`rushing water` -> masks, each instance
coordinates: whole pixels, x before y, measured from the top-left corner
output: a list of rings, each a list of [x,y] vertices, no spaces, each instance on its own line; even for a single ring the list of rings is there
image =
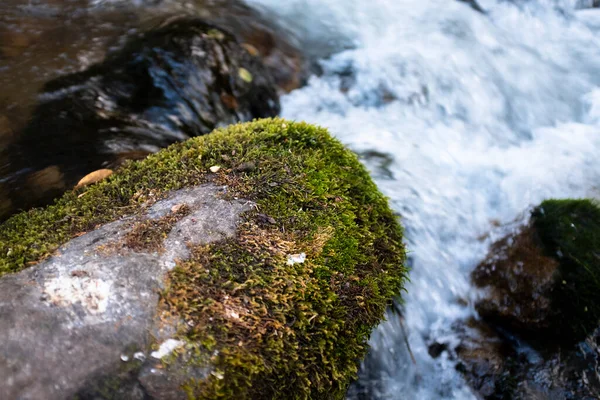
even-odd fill
[[[248,4],[269,15],[294,34],[307,54],[324,57],[321,62],[321,74],[283,98],[283,117],[321,124],[360,154],[402,218],[410,251],[411,281],[404,296],[404,322],[391,313],[372,335],[370,354],[364,362],[359,383],[352,388],[349,397],[360,399],[474,399],[447,353],[434,360],[428,353],[428,346],[435,341],[453,344],[458,340],[452,326],[457,321],[475,314],[472,304],[476,294],[469,281],[469,272],[484,258],[490,243],[503,234],[503,225],[523,214],[529,207],[548,197],[597,196],[600,168],[600,10],[580,10],[593,0],[479,0],[486,13],[479,13],[463,2],[446,0],[247,0]],[[11,140],[6,120],[15,127],[27,121],[27,112],[15,112],[15,107],[28,107],[42,83],[55,76],[79,70],[102,58],[107,49],[154,17],[220,1],[30,0],[2,0],[0,7],[0,40],[8,34],[12,47],[0,48],[0,85],[0,143]],[[405,334],[416,360],[412,361],[405,343]]]
[[[475,314],[472,304],[475,294],[468,277],[475,265],[484,258],[490,243],[503,233],[498,225],[510,222],[532,205],[548,197],[595,196],[600,170],[600,44],[600,10],[574,10],[587,4],[583,1],[479,1],[487,14],[478,13],[464,3],[446,0],[253,0],[249,3],[270,10],[309,43],[330,42],[351,43],[351,47],[322,61],[323,75],[312,78],[308,86],[295,91],[283,98],[283,117],[319,123],[364,156],[381,189],[390,197],[394,208],[401,214],[410,251],[411,281],[405,294],[404,331],[398,317],[392,315],[371,335],[371,354],[365,361],[360,383],[351,392],[351,397],[390,399],[469,399],[474,397],[446,355],[434,360],[427,352],[428,345],[436,340],[449,343],[457,340],[451,328],[454,321]],[[416,361],[413,365],[403,339],[405,330]]]

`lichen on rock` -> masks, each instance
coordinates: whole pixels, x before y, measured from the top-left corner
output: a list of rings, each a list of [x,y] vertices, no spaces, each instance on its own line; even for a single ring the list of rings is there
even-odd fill
[[[156,292],[147,298],[147,310],[154,310],[150,320],[131,320],[141,325],[167,328],[168,334],[143,338],[135,330],[135,347],[115,340],[114,349],[86,373],[89,378],[50,392],[56,399],[76,393],[105,396],[130,387],[152,398],[277,398],[316,399],[343,398],[349,381],[354,377],[372,328],[381,320],[388,302],[401,291],[406,274],[401,229],[395,216],[357,157],[320,127],[277,119],[271,119],[236,125],[170,147],[139,162],[131,162],[102,182],[68,193],[51,206],[16,215],[0,226],[0,275],[0,282],[45,271],[62,257],[57,251],[75,240],[92,244],[88,256],[102,270],[103,257],[119,259],[119,271],[127,271],[128,259],[156,260],[158,267],[142,276]],[[118,284],[109,290],[101,308],[80,319],[78,304],[59,303],[51,309],[54,316],[69,312],[69,318],[87,328],[86,321],[94,321],[94,329],[108,329],[115,322],[102,320],[117,302],[129,297]],[[234,227],[235,235],[220,235],[210,220],[210,204],[236,204],[245,210]],[[39,296],[29,296],[25,305],[13,303],[0,312],[24,323],[32,323],[19,313],[19,307],[38,309]],[[149,356],[142,361],[133,354],[149,354],[167,340],[179,346],[159,361]],[[220,187],[207,207],[190,195],[197,188]],[[68,270],[72,279],[97,279],[94,269],[82,273],[78,269]],[[117,232],[115,237],[94,242],[92,235],[107,227]],[[40,274],[37,282],[23,291],[43,290],[46,275]],[[137,366],[124,372],[114,366],[123,364],[123,355]],[[185,240],[200,228],[207,240]],[[181,198],[174,198],[183,188],[189,200],[183,208]],[[85,348],[86,341],[70,340],[70,346]],[[67,332],[77,338],[78,324],[71,324]],[[0,346],[5,353],[16,343],[3,342]],[[66,370],[48,368],[47,374],[62,374]],[[78,366],[77,360],[66,360],[63,365]],[[52,376],[50,381],[60,381],[60,376]],[[48,354],[57,349],[49,345]]]

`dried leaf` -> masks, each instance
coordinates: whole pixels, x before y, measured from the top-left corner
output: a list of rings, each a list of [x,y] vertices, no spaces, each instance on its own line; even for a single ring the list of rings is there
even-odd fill
[[[225,93],[222,93],[220,97],[221,97],[221,100],[226,107],[233,110],[237,109],[239,105],[238,104],[237,99],[233,96],[229,94]]]
[[[243,43],[242,46],[250,55],[254,56],[258,56],[259,54],[259,52],[256,47],[248,43]]]
[[[89,174],[82,178],[78,183],[75,188],[76,189],[85,186],[93,184],[102,180],[108,177],[113,174],[113,171],[109,169],[100,169]]]

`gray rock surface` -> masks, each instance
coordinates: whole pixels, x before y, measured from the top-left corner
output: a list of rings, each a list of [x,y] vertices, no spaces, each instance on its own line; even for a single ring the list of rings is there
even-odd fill
[[[223,200],[219,195],[227,189],[209,184],[173,192],[168,198],[156,202],[143,213],[104,225],[71,241],[62,247],[50,258],[20,273],[0,278],[0,399],[35,399],[46,400],[72,398],[107,398],[102,393],[112,390],[111,398],[173,398],[184,376],[208,374],[209,370],[185,371],[165,371],[157,367],[162,357],[175,347],[185,347],[184,343],[171,339],[179,321],[163,321],[156,317],[159,294],[164,285],[164,276],[176,263],[189,257],[188,244],[203,244],[234,236],[241,213],[252,208],[251,202]],[[121,245],[125,237],[140,222],[159,219],[176,213],[184,203],[188,213],[175,221],[162,244],[164,251],[134,251]],[[164,344],[154,353],[150,353],[151,344]]]

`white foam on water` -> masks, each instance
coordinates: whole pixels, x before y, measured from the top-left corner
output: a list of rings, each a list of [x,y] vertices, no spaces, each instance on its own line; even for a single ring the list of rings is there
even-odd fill
[[[575,10],[586,2],[571,0],[521,1],[516,5],[506,1],[480,0],[488,14],[477,13],[464,3],[448,0],[249,0],[249,4],[267,9],[300,36],[325,43],[342,38],[353,46],[322,61],[323,74],[283,98],[283,117],[321,124],[356,151],[380,154],[393,161],[382,170],[375,163],[367,161],[378,184],[402,216],[412,269],[405,299],[405,324],[416,365],[409,360],[398,317],[392,316],[378,327],[371,337],[371,354],[360,384],[380,399],[474,399],[454,365],[445,355],[433,360],[426,349],[432,341],[455,341],[451,327],[456,320],[475,314],[471,305],[475,294],[468,277],[471,271],[485,256],[490,244],[503,234],[497,223],[508,223],[545,198],[596,196],[600,173],[600,35],[600,10]]]

